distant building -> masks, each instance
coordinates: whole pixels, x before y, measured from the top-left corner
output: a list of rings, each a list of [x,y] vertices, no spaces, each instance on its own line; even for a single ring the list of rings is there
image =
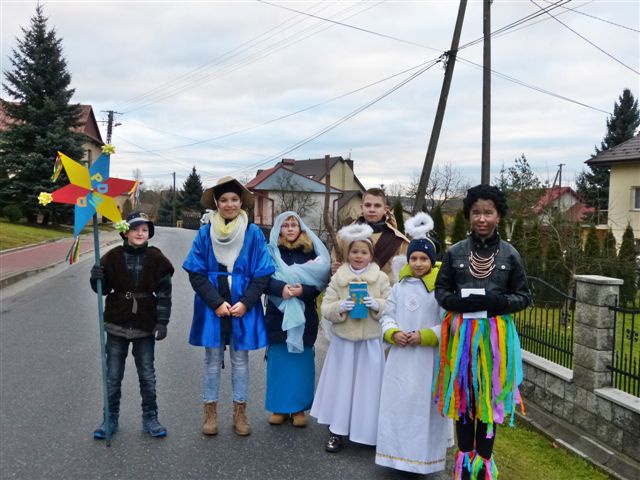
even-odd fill
[[[543,194],[536,204],[533,209],[543,223],[549,222],[558,215],[562,215],[568,220],[576,222],[581,222],[586,220],[588,216],[595,213],[595,209],[585,204],[577,193],[572,188],[568,187],[554,187],[545,189]]]
[[[245,185],[255,194],[254,223],[268,230],[273,224],[275,217],[284,210],[291,210],[302,212],[301,216],[308,226],[318,232],[324,231],[323,213],[326,184],[326,160],[322,158],[305,160],[284,159],[271,168],[258,171],[256,176]],[[329,212],[335,225],[344,225],[350,223],[358,217],[361,211],[362,195],[365,189],[354,173],[352,160],[338,156],[329,158],[330,182],[331,186]]]
[[[607,224],[615,236],[617,244],[621,244],[623,233],[629,223],[633,230],[637,250],[640,249],[640,133],[632,138],[615,147],[601,152],[585,162],[589,166],[609,167],[610,173]]]

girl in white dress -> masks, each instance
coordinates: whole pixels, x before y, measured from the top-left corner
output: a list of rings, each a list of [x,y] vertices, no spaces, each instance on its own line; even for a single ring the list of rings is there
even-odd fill
[[[453,425],[451,420],[442,417],[432,399],[431,388],[438,353],[437,349],[440,333],[440,311],[433,292],[440,262],[436,262],[436,246],[426,235],[433,227],[433,220],[425,213],[420,213],[406,222],[406,231],[414,238],[409,245],[406,257],[409,263],[404,265],[400,271],[399,282],[395,284],[387,301],[381,321],[384,341],[391,345],[384,371],[377,436],[376,463],[396,469],[421,474],[427,474],[443,470],[445,466],[447,448],[453,445]]]
[[[351,441],[368,445],[375,445],[377,434],[378,409],[384,362],[379,319],[390,290],[389,278],[373,261],[372,227],[358,224],[340,229],[340,238],[348,240],[348,263],[343,264],[332,277],[324,295],[321,307],[322,315],[331,322],[332,339],[326,356],[310,413],[320,423],[329,425],[330,435],[325,445],[325,450],[332,453],[339,452],[343,447],[343,437],[348,435]],[[355,289],[365,287],[366,283],[366,293],[363,297],[355,296]]]

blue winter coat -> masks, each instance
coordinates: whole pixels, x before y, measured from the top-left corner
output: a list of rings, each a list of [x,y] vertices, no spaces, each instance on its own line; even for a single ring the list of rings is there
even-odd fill
[[[254,224],[249,224],[246,229],[243,246],[233,266],[231,288],[231,304],[238,302],[253,278],[271,275],[275,270],[268,251],[264,233]],[[262,304],[258,302],[240,318],[232,317],[232,341],[234,350],[254,350],[266,346],[267,341]],[[217,290],[219,275],[229,275],[225,272],[220,273],[210,237],[210,225],[206,224],[200,228],[194,240],[190,251],[182,266],[187,271],[205,275]],[[195,294],[193,319],[189,339],[190,345],[220,348],[222,344],[220,325],[220,319],[198,294]]]

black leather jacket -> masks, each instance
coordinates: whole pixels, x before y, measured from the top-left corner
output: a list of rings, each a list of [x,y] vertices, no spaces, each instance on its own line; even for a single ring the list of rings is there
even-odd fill
[[[457,312],[465,312],[460,291],[464,288],[484,288],[488,300],[494,299],[484,309],[488,310],[490,316],[512,313],[522,310],[530,304],[531,300],[524,264],[517,250],[509,243],[502,240],[497,234],[484,244],[471,234],[467,239],[455,244],[447,251],[436,281],[435,296],[439,304],[447,310]],[[472,246],[477,253],[483,249],[499,249],[495,259],[495,268],[487,278],[479,279],[472,276],[469,270],[469,257]]]

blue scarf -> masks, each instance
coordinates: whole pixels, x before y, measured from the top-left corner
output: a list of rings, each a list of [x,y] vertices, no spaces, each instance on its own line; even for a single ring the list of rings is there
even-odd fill
[[[276,270],[272,277],[291,285],[298,284],[310,285],[321,291],[326,287],[329,277],[331,261],[329,252],[323,243],[312,230],[308,228],[297,213],[290,211],[285,211],[276,218],[270,234],[270,240],[268,246]],[[287,265],[282,259],[278,246],[282,222],[293,216],[300,225],[300,230],[305,233],[312,242],[316,258],[303,264]],[[287,332],[287,348],[290,353],[300,353],[304,351],[303,338],[305,323],[305,303],[296,296],[286,300],[279,296],[269,295],[269,299],[283,314],[282,330]]]

